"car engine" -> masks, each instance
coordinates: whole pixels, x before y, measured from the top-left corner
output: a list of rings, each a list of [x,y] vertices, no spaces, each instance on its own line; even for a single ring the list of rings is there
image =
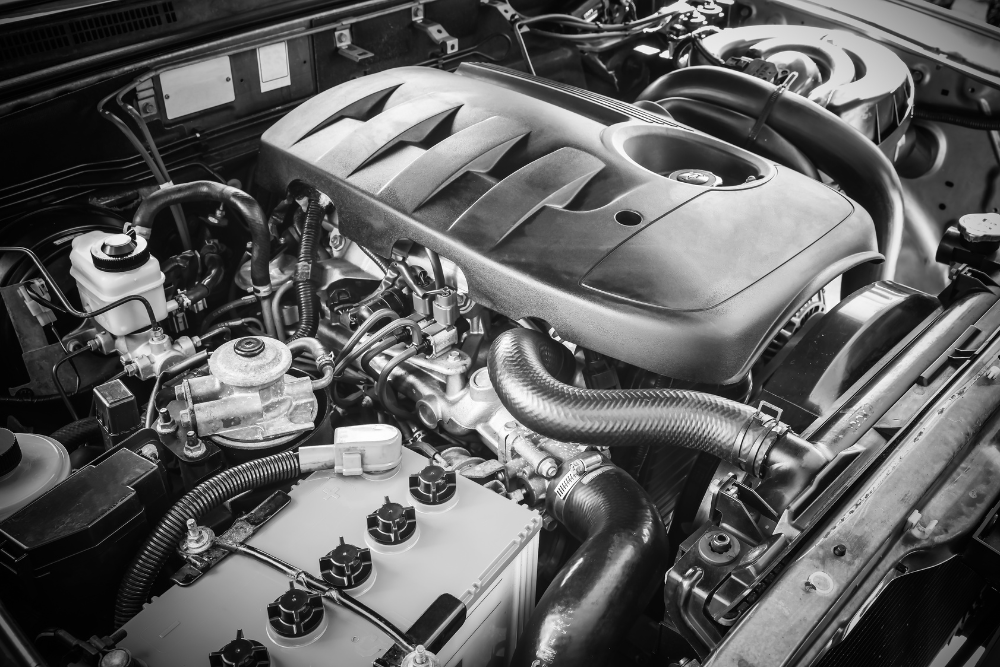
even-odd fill
[[[911,1],[687,0],[670,3],[447,0],[12,3],[0,11],[0,133],[7,157],[0,187],[0,303],[0,663],[32,667],[501,666],[959,667],[1000,664],[1000,142],[1000,32],[996,8]]]

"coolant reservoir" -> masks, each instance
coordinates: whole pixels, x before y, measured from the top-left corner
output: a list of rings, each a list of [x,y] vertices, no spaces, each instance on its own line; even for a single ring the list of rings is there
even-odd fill
[[[15,434],[8,430],[0,428],[0,521],[10,516],[68,477],[70,469],[69,456],[65,448],[55,440],[44,436],[23,433]]]
[[[84,310],[93,311],[129,295],[138,295],[148,299],[158,322],[167,316],[167,307],[163,287],[164,278],[156,258],[149,253],[145,239],[128,235],[94,231],[75,237],[72,244],[70,273],[77,283]],[[125,335],[151,324],[146,311],[140,302],[132,301],[96,317],[97,322],[113,335]]]

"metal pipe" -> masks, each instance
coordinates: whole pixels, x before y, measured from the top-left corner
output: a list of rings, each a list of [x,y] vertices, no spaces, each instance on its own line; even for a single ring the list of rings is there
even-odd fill
[[[895,357],[868,378],[866,382],[822,422],[818,420],[803,433],[804,437],[836,454],[855,444],[908,390],[928,367],[955,344],[959,337],[997,302],[998,296],[991,292],[978,292],[965,297],[942,312]]]

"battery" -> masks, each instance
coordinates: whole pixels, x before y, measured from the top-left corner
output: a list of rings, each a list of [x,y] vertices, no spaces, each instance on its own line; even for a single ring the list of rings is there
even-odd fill
[[[538,534],[542,518],[536,513],[461,476],[457,477],[457,500],[442,511],[424,511],[411,499],[409,478],[427,467],[428,460],[406,449],[399,468],[387,478],[371,475],[343,476],[330,471],[318,471],[292,488],[289,503],[264,525],[246,543],[320,577],[320,560],[343,541],[370,551],[372,571],[364,585],[349,593],[401,629],[409,629],[440,596],[447,593],[461,600],[467,610],[465,623],[437,653],[442,666],[506,664],[534,605]],[[325,628],[306,643],[282,639],[269,624],[268,606],[289,590],[289,580],[279,572],[241,554],[231,554],[188,587],[173,586],[124,626],[127,636],[121,644],[150,667],[207,664],[209,655],[220,650],[241,631],[247,640],[260,642],[267,650],[272,663],[286,667],[322,665],[369,667],[393,646],[392,640],[369,622],[347,610],[325,602]],[[388,502],[416,510],[416,528],[399,533],[410,536],[398,544],[380,544],[368,518]]]

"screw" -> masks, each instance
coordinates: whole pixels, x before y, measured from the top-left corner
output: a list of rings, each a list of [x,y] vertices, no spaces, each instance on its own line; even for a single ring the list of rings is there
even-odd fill
[[[167,408],[160,408],[158,411],[159,420],[161,424],[169,424],[172,420],[172,419]]]
[[[231,81],[231,77],[226,77],[226,82],[230,82]]]
[[[139,450],[139,454],[144,457],[151,461],[158,461],[159,457],[158,452],[156,446],[150,443],[145,445]]]
[[[461,357],[461,353],[457,350],[453,350],[449,353],[448,357],[450,361],[458,361]]]
[[[834,555],[838,557],[843,557],[846,553],[846,546],[842,544],[838,544],[834,546],[833,551]]]
[[[987,379],[992,381],[1000,377],[1000,366],[992,365],[987,370],[985,375]]]
[[[197,531],[198,527],[196,522],[194,518],[190,518],[186,520],[186,525],[188,532],[188,536],[192,538],[197,537]]]
[[[142,105],[142,112],[146,114],[151,114],[155,112],[155,107],[150,103],[148,102]]]
[[[164,98],[166,100],[170,99],[170,95],[165,93]]]
[[[429,663],[428,658],[426,654],[426,650],[423,645],[419,645],[415,647],[413,662],[414,665],[425,665]]]

